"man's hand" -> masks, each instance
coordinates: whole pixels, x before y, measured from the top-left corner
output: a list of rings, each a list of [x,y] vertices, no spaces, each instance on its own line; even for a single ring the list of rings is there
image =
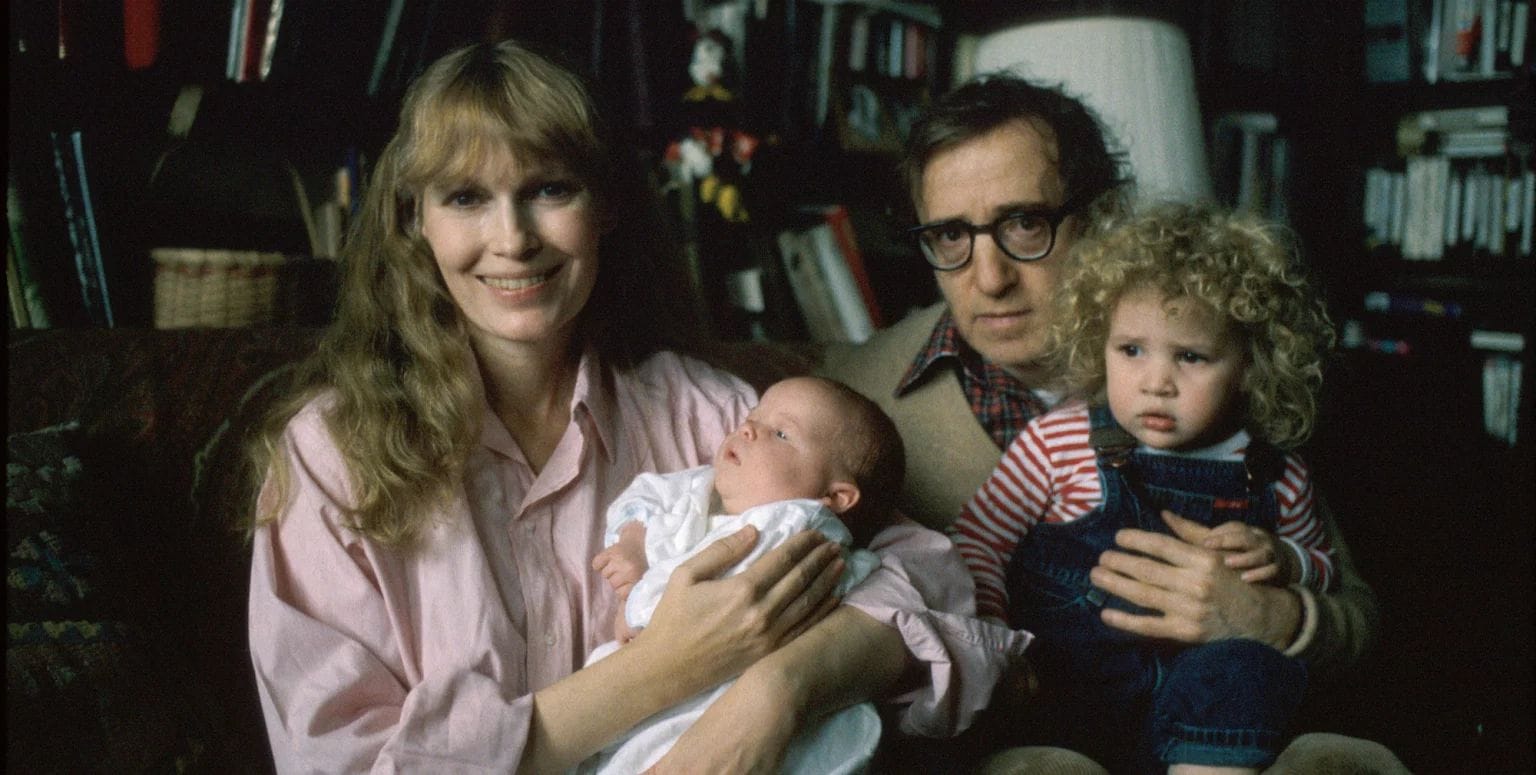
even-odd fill
[[[1102,619],[1112,627],[1140,635],[1189,643],[1200,643],[1241,636],[1260,641],[1282,650],[1288,647],[1302,615],[1299,599],[1287,589],[1249,584],[1223,562],[1222,552],[1202,546],[1213,530],[1165,511],[1163,517],[1178,537],[1132,529],[1120,530],[1115,541],[1123,551],[1108,550],[1090,574],[1093,585],[1139,606],[1157,611],[1162,615],[1139,615],[1111,609],[1103,610]]]
[[[1206,548],[1222,552],[1225,566],[1238,572],[1243,580],[1250,583],[1288,584],[1298,582],[1300,575],[1299,563],[1293,551],[1271,531],[1232,520],[1211,530],[1200,544]]]

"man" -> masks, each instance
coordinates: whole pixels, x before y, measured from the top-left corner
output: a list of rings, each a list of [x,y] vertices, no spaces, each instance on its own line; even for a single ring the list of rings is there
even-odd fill
[[[829,351],[824,371],[870,396],[895,419],[908,449],[907,482],[899,505],[909,516],[939,530],[949,524],[999,461],[1001,452],[1028,421],[1056,402],[1050,370],[1042,361],[1053,295],[1073,240],[1124,208],[1129,184],[1097,118],[1076,99],[1013,77],[992,76],[967,83],[937,101],[911,130],[904,167],[920,226],[913,230],[944,299],[887,329],[853,352]],[[1204,529],[1187,527],[1177,537],[1136,530],[1125,531],[1091,574],[1094,585],[1162,616],[1106,611],[1107,624],[1141,636],[1193,643],[1236,637],[1256,639],[1304,661],[1315,680],[1349,668],[1365,653],[1373,637],[1378,613],[1373,591],[1360,578],[1326,505],[1318,508],[1338,555],[1340,584],[1333,593],[1247,584],[1198,543]],[[1273,771],[1328,772],[1324,758],[1355,772],[1405,772],[1387,749],[1365,740],[1309,735],[1295,741],[1281,756]],[[1019,771],[1103,772],[1087,758],[1062,749],[1026,748],[1001,753],[989,765]],[[1029,732],[995,700],[997,730]]]

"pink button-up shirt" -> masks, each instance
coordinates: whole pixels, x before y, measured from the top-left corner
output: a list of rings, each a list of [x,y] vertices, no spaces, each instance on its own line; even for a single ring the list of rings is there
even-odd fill
[[[285,439],[295,487],[284,518],[255,535],[249,617],[252,659],[276,764],[281,772],[393,771],[426,767],[515,771],[526,744],[534,692],[575,671],[590,650],[608,638],[616,604],[612,591],[588,563],[602,547],[605,508],[639,472],[676,470],[708,463],[723,438],[741,422],[757,398],[748,384],[699,362],[664,352],[627,371],[605,368],[594,355],[582,358],[569,425],[542,471],[534,472],[504,426],[487,407],[461,492],[441,509],[420,544],[408,552],[388,548],[343,527],[343,505],[351,501],[344,460],[322,417],[326,397],[316,398],[290,422]],[[963,564],[944,536],[908,522],[880,533],[872,546],[883,563],[846,601],[901,632],[913,659],[928,666],[931,681],[897,700],[909,704],[900,723],[911,733],[950,734],[964,727],[987,699],[1009,656],[1021,653],[1029,636],[974,619],[973,587]]]

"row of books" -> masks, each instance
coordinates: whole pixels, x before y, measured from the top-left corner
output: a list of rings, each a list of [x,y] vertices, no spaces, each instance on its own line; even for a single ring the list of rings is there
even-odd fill
[[[1426,83],[1506,78],[1523,66],[1529,54],[1530,0],[1366,0],[1363,11],[1366,43],[1365,68],[1368,81],[1379,83],[1409,82],[1415,73]]]
[[[1533,199],[1536,195],[1536,174],[1528,165],[1492,164],[1486,160],[1466,161],[1438,155],[1409,157],[1402,171],[1377,167],[1366,170],[1364,214],[1368,245],[1394,249],[1406,260],[1433,261],[1462,256],[1501,256],[1531,258],[1532,250]]]
[[[1531,256],[1533,210],[1536,206],[1536,178],[1529,153],[1520,151],[1510,140],[1507,108],[1496,106],[1428,111],[1405,116],[1398,124],[1396,142],[1402,165],[1370,167],[1365,173],[1363,207],[1367,243],[1373,247],[1384,246],[1396,249],[1404,259],[1428,262],[1458,255]]]

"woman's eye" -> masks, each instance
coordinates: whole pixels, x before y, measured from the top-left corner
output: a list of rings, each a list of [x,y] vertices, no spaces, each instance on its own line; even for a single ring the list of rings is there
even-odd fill
[[[1130,357],[1137,357],[1141,352],[1141,348],[1137,345],[1127,344],[1125,345],[1121,345],[1116,349],[1123,355]]]
[[[541,184],[535,191],[535,196],[540,200],[564,201],[574,197],[582,188],[571,181],[552,181]]]
[[[479,204],[484,201],[485,197],[481,192],[471,189],[466,189],[451,192],[447,198],[448,205],[455,207],[472,207]]]

